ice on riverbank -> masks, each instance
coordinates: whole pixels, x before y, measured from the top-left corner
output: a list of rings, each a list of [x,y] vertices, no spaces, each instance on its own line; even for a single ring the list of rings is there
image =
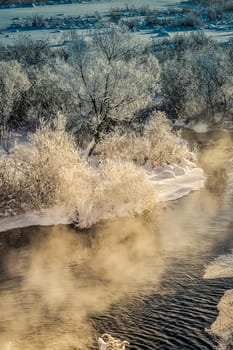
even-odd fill
[[[219,338],[219,343],[217,349],[222,350],[232,349],[233,341],[233,289],[226,291],[217,306],[218,311],[218,315],[216,319],[212,324],[209,330],[211,334]],[[228,278],[233,278],[233,252],[226,255],[218,256],[206,269],[204,276],[205,279]]]
[[[211,325],[210,332],[221,339],[221,344],[218,349],[231,349],[231,347],[228,348],[228,345],[232,345],[232,341],[231,343],[232,338],[233,320],[233,289],[227,291],[221,299],[217,307],[219,313],[217,318],[213,324]]]
[[[151,180],[155,183],[157,193],[158,201],[161,202],[175,200],[189,194],[190,192],[198,190],[204,187],[205,180],[205,176],[203,171],[201,168],[197,168],[194,163],[190,162],[186,160],[183,160],[180,165],[175,164],[171,165],[165,165],[152,171],[149,175]]]
[[[231,254],[223,255],[218,257],[211,262],[207,267],[205,271],[204,278],[204,279],[208,279],[223,278],[233,277],[233,251]]]
[[[198,190],[204,187],[205,177],[203,170],[195,166],[195,164],[187,160],[183,160],[179,165],[175,164],[168,165],[164,165],[156,169],[152,169],[149,163],[146,164],[145,171],[155,191],[155,198],[157,202],[161,202],[173,200],[180,198],[189,194],[190,192]],[[1,232],[13,229],[37,225],[45,225],[68,224],[75,222],[81,219],[81,227],[86,227],[94,224],[102,220],[106,220],[115,217],[122,217],[130,214],[129,204],[118,203],[113,205],[111,211],[104,211],[104,204],[87,214],[87,217],[78,218],[74,210],[73,214],[64,207],[54,208],[48,209],[41,212],[30,212],[26,214],[13,216],[8,216],[0,220],[0,232]]]

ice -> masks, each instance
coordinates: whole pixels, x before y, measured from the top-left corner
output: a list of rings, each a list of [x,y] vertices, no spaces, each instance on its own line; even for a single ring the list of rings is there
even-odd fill
[[[207,267],[205,271],[204,277],[205,279],[224,278],[229,277],[233,277],[233,252],[230,254],[222,255],[213,260]]]

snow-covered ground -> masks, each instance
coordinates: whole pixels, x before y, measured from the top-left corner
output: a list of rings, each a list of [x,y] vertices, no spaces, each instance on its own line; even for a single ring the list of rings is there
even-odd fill
[[[165,165],[156,169],[151,169],[148,163],[145,169],[148,176],[154,185],[156,198],[159,202],[163,202],[180,198],[188,194],[193,191],[198,190],[204,187],[205,177],[203,170],[195,166],[195,164],[183,159],[180,165],[175,164],[171,165]],[[53,208],[40,213],[34,212],[22,215],[7,217],[0,220],[0,232],[10,230],[16,228],[40,225],[71,224],[75,219],[74,215],[67,212],[66,208]],[[127,216],[127,209],[123,205],[119,208],[115,208],[113,212],[103,212],[93,213],[94,217],[90,219],[93,224],[101,220],[106,220],[114,217],[115,216]],[[83,221],[82,226],[85,227],[85,221]]]
[[[42,16],[47,19],[52,18],[59,19],[71,17],[77,18],[81,16],[83,21],[81,30],[85,29],[85,16],[91,16],[95,15],[96,11],[104,18],[109,15],[110,10],[114,8],[124,9],[126,5],[138,8],[148,5],[152,9],[165,9],[164,18],[167,18],[166,7],[170,10],[180,7],[179,1],[173,0],[145,0],[143,3],[139,0],[131,0],[105,1],[93,1],[86,3],[51,5],[30,7],[0,8],[0,42],[5,45],[11,44],[18,39],[24,34],[28,35],[33,39],[47,39],[53,45],[62,44],[64,40],[64,33],[70,29],[77,29],[77,25],[71,23],[69,27],[63,25],[55,27],[47,26],[40,28],[30,28],[10,27],[14,22],[17,23],[35,15]],[[137,32],[142,38],[147,40],[151,37],[157,38],[166,37],[172,38],[176,33],[188,33],[194,30],[202,30],[208,35],[220,42],[225,42],[233,37],[232,17],[226,21],[217,21],[214,23],[208,22],[198,27],[191,28],[183,26],[165,26],[163,25],[144,29],[142,28]],[[174,21],[181,19],[178,13],[173,16]],[[89,22],[86,29],[92,28]],[[135,18],[129,16],[129,20]]]
[[[217,307],[218,309],[218,316],[214,323],[211,326],[210,330],[212,334],[218,337],[222,340],[223,344],[223,346],[218,348],[220,350],[220,349],[224,350],[225,349],[232,349],[232,340],[233,318],[233,289],[230,290],[224,293],[224,295],[221,299]],[[228,342],[231,346],[227,347]]]
[[[63,44],[64,38],[64,31],[60,28],[34,28],[25,30],[13,28],[9,29],[11,25],[14,21],[19,21],[23,19],[37,15],[42,16],[47,18],[51,17],[62,18],[71,16],[76,17],[80,16],[82,17],[95,15],[97,11],[102,16],[106,16],[112,8],[124,8],[126,5],[131,6],[139,7],[148,5],[152,9],[160,9],[165,8],[168,6],[174,6],[180,2],[176,0],[147,0],[142,3],[140,0],[130,0],[108,1],[94,1],[87,3],[66,4],[56,5],[45,5],[47,6],[5,8],[0,8],[0,42],[4,45],[12,44],[15,40],[19,39],[22,35],[26,35],[35,40],[45,39],[49,41],[51,45]],[[141,32],[143,38],[145,38],[145,33]],[[72,24],[69,29],[73,29]]]
[[[232,277],[233,277],[233,252],[231,253],[226,255],[222,255],[213,260],[206,268],[204,276],[205,279],[225,278]]]
[[[218,315],[216,319],[212,324],[210,328],[211,335],[212,334],[220,339],[220,343],[217,349],[221,350],[228,349],[232,349],[233,339],[233,289],[226,291],[217,306],[218,311]],[[207,267],[204,276],[205,279],[228,278],[233,278],[233,250],[231,253],[226,255],[222,255],[218,257],[212,262]]]
[[[151,9],[160,8],[176,4],[180,1],[174,0],[146,0],[142,2],[141,0],[120,0],[116,1],[114,0],[112,1],[95,1],[87,3],[83,3],[41,6],[20,8],[19,7],[13,8],[5,8],[7,9],[0,8],[0,30],[3,30],[10,26],[14,18],[22,18],[35,15],[40,15],[48,17],[57,15],[72,16],[77,16],[94,15],[97,10],[101,14],[105,14],[113,8],[120,7],[124,7],[126,3],[130,6],[134,5],[137,7],[149,5]]]

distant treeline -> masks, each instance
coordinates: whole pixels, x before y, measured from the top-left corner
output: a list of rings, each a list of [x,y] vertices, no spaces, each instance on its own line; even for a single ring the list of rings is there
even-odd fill
[[[155,39],[144,44],[131,34],[127,28],[110,25],[96,32],[89,41],[73,32],[68,33],[65,40],[68,44],[53,49],[46,40],[35,41],[22,36],[20,40],[9,46],[0,45],[0,127],[33,129],[41,118],[46,119],[54,118],[59,111],[67,117],[71,129],[76,129],[81,142],[97,131],[97,139],[103,132],[110,132],[117,122],[140,130],[153,109],[163,111],[172,119],[184,119],[187,123],[193,120],[220,125],[225,121],[233,121],[233,39],[223,45],[205,35],[202,31],[184,35],[176,35],[172,38]]]
[[[36,5],[55,4],[61,4],[76,3],[80,3],[83,1],[81,0],[0,0],[0,6],[5,6],[12,5],[23,6]],[[90,0],[86,0],[88,1]]]

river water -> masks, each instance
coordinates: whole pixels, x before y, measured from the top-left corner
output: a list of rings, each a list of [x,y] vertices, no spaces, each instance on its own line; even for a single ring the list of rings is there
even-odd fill
[[[0,350],[54,350],[97,349],[97,337],[106,331],[114,336],[130,341],[131,349],[214,349],[217,342],[206,330],[216,318],[217,314],[216,306],[224,291],[233,287],[233,279],[203,280],[204,268],[219,254],[228,253],[233,246],[232,209],[232,199],[229,182],[230,171],[229,160],[229,139],[216,143],[217,138],[213,136],[210,147],[203,146],[201,162],[208,175],[207,184],[205,189],[156,209],[153,214],[142,217],[125,218],[98,225],[94,229],[77,232],[71,227],[60,226],[43,228],[35,227],[2,233],[0,237]],[[205,141],[198,139],[202,148]]]

